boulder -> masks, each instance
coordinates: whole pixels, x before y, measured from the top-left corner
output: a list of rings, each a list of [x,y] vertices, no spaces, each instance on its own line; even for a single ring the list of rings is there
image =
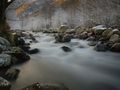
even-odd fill
[[[107,48],[105,44],[100,42],[98,42],[94,49],[97,51],[107,51]]]
[[[17,63],[21,63],[26,61],[30,59],[30,56],[24,52],[21,48],[17,47],[13,47],[11,50],[11,54],[13,58],[14,57],[16,61],[17,58]]]
[[[115,43],[111,48],[110,50],[114,52],[120,52],[120,43]]]
[[[7,54],[0,54],[0,67],[7,67],[11,65],[11,56]]]
[[[105,39],[109,39],[110,38],[106,36],[113,30],[109,29],[107,29],[102,33],[102,37],[107,38]]]
[[[10,44],[9,41],[4,38],[0,37],[0,48],[3,50],[8,50],[10,48]]]
[[[61,42],[62,42],[62,39],[64,35],[61,33],[55,36],[56,43]]]
[[[71,48],[67,47],[68,46],[65,46],[61,47],[63,51],[68,52],[72,51]]]
[[[59,42],[63,43],[68,42],[70,42],[72,37],[70,36],[72,35],[67,34],[63,34],[61,33],[55,36],[55,37],[57,44]]]
[[[87,41],[95,41],[95,37],[91,36],[88,38],[87,37]]]
[[[63,33],[67,31],[67,29],[68,29],[70,28],[66,25],[61,25],[59,29],[59,32]]]
[[[98,35],[102,35],[103,32],[107,29],[106,26],[102,25],[97,25],[99,26],[96,26],[92,28],[95,34]]]
[[[62,42],[70,42],[71,40],[71,36],[69,34],[65,34],[63,37]]]
[[[36,83],[34,84],[33,84],[22,89],[20,90],[70,90],[68,88],[63,85],[59,84],[44,84]]]
[[[97,43],[97,41],[91,41],[87,44],[90,46],[95,46]]]
[[[116,34],[114,34],[110,37],[109,42],[117,43],[119,40],[119,38],[120,36]]]
[[[39,49],[35,48],[36,49],[31,49],[26,53],[30,54],[34,54],[39,53]]]
[[[19,69],[18,69],[11,68],[7,70],[5,74],[5,78],[8,80],[15,80],[17,77],[20,71]]]
[[[88,37],[88,33],[86,32],[84,32],[80,34],[79,38],[82,39],[87,39]]]
[[[10,82],[9,82],[1,77],[0,78],[0,90],[10,90],[11,86]]]
[[[114,30],[109,31],[111,32],[105,32],[108,33],[106,37],[108,39],[110,39],[111,36],[115,34],[119,35],[120,37],[120,31],[118,29],[114,29]]]

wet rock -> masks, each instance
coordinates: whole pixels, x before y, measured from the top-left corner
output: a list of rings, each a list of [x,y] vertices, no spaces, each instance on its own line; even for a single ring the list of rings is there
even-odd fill
[[[6,80],[1,77],[0,78],[0,90],[10,90],[11,86],[11,84]]]
[[[30,40],[31,38],[33,42],[37,42],[36,38],[32,35],[34,34],[29,34],[30,38]]]
[[[3,50],[8,50],[10,48],[10,44],[9,41],[4,38],[0,37],[0,48]]]
[[[119,39],[120,36],[116,34],[114,34],[110,37],[109,41],[115,43],[116,43],[120,40]]]
[[[72,50],[72,49],[66,46],[62,46],[64,47],[61,47],[63,51],[67,52],[71,52]]]
[[[31,49],[27,52],[30,54],[34,54],[39,53],[39,49],[35,48],[37,49]]]
[[[68,34],[67,34],[63,36],[62,42],[70,42],[71,40],[71,36]]]
[[[70,90],[68,88],[63,85],[57,84],[44,84],[36,83],[34,84],[20,90]]]
[[[120,52],[120,43],[115,43],[111,48],[110,50],[114,52]]]
[[[97,51],[107,51],[107,48],[105,44],[101,42],[98,42],[94,49]]]
[[[69,34],[65,34],[65,35],[61,33],[62,34],[59,34],[55,36],[56,42],[56,43],[61,42],[61,43],[70,42],[71,40],[71,36]]]
[[[62,42],[63,34],[61,33],[55,36],[56,43],[61,42]]]
[[[87,41],[95,41],[95,37],[91,36],[92,37],[87,38]]]
[[[5,74],[5,78],[8,80],[15,80],[17,77],[20,71],[19,69],[18,69],[11,68],[7,70]]]
[[[11,52],[10,52],[12,56],[16,58],[17,59],[17,63],[21,63],[26,61],[30,59],[30,56],[24,52],[21,48],[17,47],[13,47],[11,50]]]
[[[0,54],[0,67],[7,67],[11,65],[11,56],[7,54]]]
[[[86,32],[84,32],[80,34],[79,38],[82,39],[87,39],[88,37],[88,33]]]
[[[87,44],[90,46],[95,46],[97,43],[97,41],[91,41]]]

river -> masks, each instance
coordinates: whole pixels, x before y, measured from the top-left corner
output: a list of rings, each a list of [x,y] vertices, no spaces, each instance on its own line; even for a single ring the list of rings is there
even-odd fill
[[[89,47],[87,44],[87,41],[85,41],[74,39],[69,43],[60,44],[56,44],[54,43],[55,41],[53,36],[51,35],[39,33],[37,39],[40,42],[38,43],[34,43],[30,46],[33,48],[38,48],[40,49],[40,53],[32,55],[31,56],[31,60],[21,65],[15,66],[16,67],[20,69],[21,71],[19,75],[17,80],[14,82],[12,82],[12,90],[19,90],[24,87],[28,85],[32,84],[36,82],[45,83],[58,83],[66,85],[70,90],[120,90],[120,55],[119,53],[107,52],[97,52],[93,50],[93,47]],[[64,45],[66,45],[72,48],[72,52],[67,53],[63,51],[60,47]],[[79,45],[84,46],[84,48],[80,48]]]

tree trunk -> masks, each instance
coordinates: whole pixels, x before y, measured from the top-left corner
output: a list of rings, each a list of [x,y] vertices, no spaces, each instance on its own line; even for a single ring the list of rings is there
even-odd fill
[[[7,22],[6,21],[6,16],[5,12],[7,8],[13,1],[14,0],[11,0],[9,3],[8,0],[0,0],[0,36],[5,37],[3,38],[9,39],[9,34],[10,28]]]

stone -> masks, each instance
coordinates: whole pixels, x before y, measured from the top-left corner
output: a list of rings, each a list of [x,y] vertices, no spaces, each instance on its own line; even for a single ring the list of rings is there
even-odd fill
[[[10,90],[11,86],[10,82],[9,82],[3,78],[1,76],[0,78],[0,90]]]
[[[8,50],[10,48],[10,44],[9,41],[4,38],[0,37],[0,48],[3,50]]]
[[[11,56],[7,54],[0,54],[0,67],[7,67],[11,65]]]
[[[12,59],[15,59],[16,63],[21,63],[26,61],[30,59],[30,56],[24,52],[21,48],[17,47],[14,47],[12,48],[10,54],[11,52],[12,57],[15,57]],[[17,62],[16,60],[17,58]]]
[[[65,34],[63,37],[62,42],[70,42],[71,40],[71,36],[69,34]]]
[[[88,38],[87,37],[87,41],[95,41],[95,37],[91,36]]]
[[[70,36],[72,35],[67,34],[63,34],[61,33],[55,36],[55,37],[57,44],[59,42],[63,43],[68,42],[70,42],[72,37]]]
[[[84,32],[79,35],[79,39],[87,39],[88,37],[88,33],[86,32]]]
[[[5,74],[5,78],[8,80],[15,80],[17,77],[20,71],[19,69],[11,68],[7,70]]]
[[[59,29],[59,32],[63,33],[67,31],[67,29],[68,29],[70,28],[66,25],[61,25]]]
[[[105,44],[100,42],[98,42],[94,49],[97,51],[107,51],[107,48]]]
[[[109,39],[110,38],[106,36],[113,30],[110,29],[105,30],[102,34],[102,37],[107,38],[105,39]]]
[[[115,43],[116,43],[120,40],[119,39],[120,36],[116,34],[114,34],[110,37],[109,41]]]
[[[68,88],[63,85],[59,84],[44,84],[36,83],[34,84],[33,84],[22,89],[20,90],[70,90]]]
[[[92,28],[93,29],[95,34],[98,35],[102,35],[103,32],[107,29],[106,26],[103,25],[99,25]]]
[[[39,49],[35,48],[36,49],[31,49],[27,52],[30,54],[34,54],[39,53]]]
[[[95,46],[97,43],[97,41],[91,41],[87,44],[90,46]]]
[[[120,43],[115,43],[111,48],[110,50],[114,52],[120,52]]]
[[[62,47],[61,47],[63,51],[68,52],[72,51],[69,47],[65,46],[64,46]]]

